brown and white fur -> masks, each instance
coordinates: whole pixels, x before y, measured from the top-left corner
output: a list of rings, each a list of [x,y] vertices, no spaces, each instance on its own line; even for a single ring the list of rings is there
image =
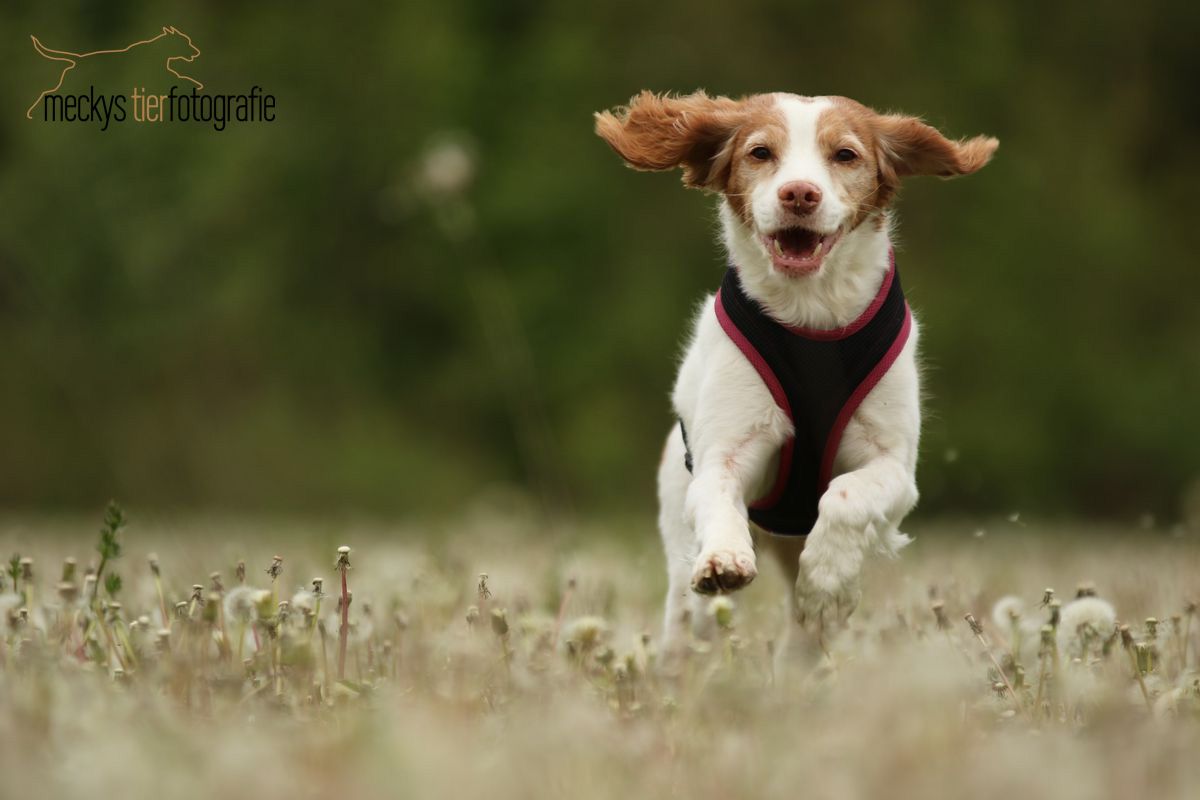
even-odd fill
[[[858,318],[878,292],[889,264],[890,205],[902,178],[914,175],[956,176],[974,172],[986,164],[999,144],[991,137],[952,141],[914,117],[879,114],[847,98],[764,94],[738,100],[697,93],[679,98],[643,92],[622,108],[596,114],[596,132],[632,167],[643,170],[683,169],[684,185],[721,194],[719,216],[724,243],[748,294],[779,322],[809,328],[838,329]],[[853,414],[838,448],[831,482],[820,500],[818,521],[807,537],[777,537],[764,534],[748,522],[747,507],[772,485],[781,445],[792,435],[792,425],[749,362],[719,326],[710,296],[701,305],[671,398],[688,432],[695,472],[687,472],[679,424],[670,431],[659,470],[660,526],[670,578],[665,614],[666,646],[679,645],[686,619],[701,620],[700,595],[742,588],[757,576],[755,540],[778,553],[794,590],[789,604],[799,622],[823,632],[843,623],[859,602],[859,570],[868,551],[893,554],[910,540],[897,527],[918,500],[915,473],[921,419],[916,320],[901,354]]]

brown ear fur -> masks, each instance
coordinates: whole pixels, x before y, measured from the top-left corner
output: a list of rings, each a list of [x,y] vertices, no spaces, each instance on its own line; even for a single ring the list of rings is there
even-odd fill
[[[728,179],[729,155],[726,146],[743,121],[743,102],[723,97],[708,97],[702,90],[680,98],[644,91],[632,99],[628,106],[595,114],[595,130],[629,166],[639,170],[660,171],[683,167],[683,182],[690,187],[720,190]]]
[[[955,141],[949,140],[934,128],[913,117],[897,115],[879,115],[874,123],[881,151],[880,166],[886,177],[893,179],[916,175],[931,175],[951,177],[973,173],[987,164],[998,147],[998,140],[992,137],[980,136],[965,140]]]

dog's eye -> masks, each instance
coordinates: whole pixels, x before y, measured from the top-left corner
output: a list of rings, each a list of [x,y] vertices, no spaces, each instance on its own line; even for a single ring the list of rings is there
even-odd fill
[[[771,159],[772,155],[771,150],[764,146],[757,146],[750,150],[749,155],[753,158],[760,161],[766,161]]]
[[[853,150],[846,148],[841,148],[834,155],[834,159],[839,162],[846,163],[851,162],[858,159],[858,154]]]

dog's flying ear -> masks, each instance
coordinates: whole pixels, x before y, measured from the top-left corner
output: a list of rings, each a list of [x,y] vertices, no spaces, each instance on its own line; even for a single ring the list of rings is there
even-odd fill
[[[728,180],[731,155],[728,145],[744,118],[743,102],[724,97],[709,97],[702,90],[680,98],[644,91],[632,99],[628,106],[595,114],[595,130],[629,166],[639,170],[662,171],[682,167],[684,184],[690,187],[720,191]]]
[[[998,147],[998,140],[992,137],[980,136],[958,141],[949,140],[936,129],[913,117],[898,115],[877,115],[875,122],[875,130],[880,149],[879,158],[880,171],[890,183],[900,178],[917,175],[933,175],[947,178],[974,173],[987,164]]]

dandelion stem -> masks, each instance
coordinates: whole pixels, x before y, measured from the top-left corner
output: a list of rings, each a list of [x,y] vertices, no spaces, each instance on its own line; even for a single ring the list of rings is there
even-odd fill
[[[229,661],[231,657],[231,649],[226,625],[224,609],[224,600],[219,594],[216,601],[218,605],[217,611],[220,640],[219,650],[221,655],[224,660]]]
[[[160,566],[156,554],[151,554],[148,558],[148,562],[153,576],[162,619],[162,624],[164,628],[169,628],[170,624],[170,619],[163,590],[160,571]]]
[[[282,695],[281,655],[281,639],[276,637],[272,651],[274,686],[274,690],[277,697]]]
[[[103,611],[99,611],[96,618],[96,622],[105,637],[110,663],[114,655],[122,669],[128,669],[119,647],[115,644],[113,636],[108,626],[103,619],[102,615]]]
[[[1140,668],[1134,646],[1133,638],[1128,625],[1120,625],[1119,630],[1123,646],[1128,654],[1133,672],[1148,710],[1153,714],[1153,705]]]
[[[1186,670],[1189,662],[1188,658],[1189,650],[1191,646],[1190,632],[1192,617],[1195,616],[1197,609],[1197,604],[1193,601],[1186,604],[1185,611],[1185,618],[1183,624],[1183,636],[1182,640],[1183,654],[1183,659],[1182,670]]]
[[[343,546],[338,548],[338,559],[335,567],[340,571],[341,589],[341,598],[340,609],[341,615],[339,633],[338,668],[337,676],[339,681],[344,680],[345,662],[349,630],[348,611],[350,603],[347,574],[350,567],[349,558],[350,547]]]
[[[1041,628],[1039,657],[1040,661],[1038,687],[1035,700],[1034,713],[1035,720],[1043,713],[1043,699],[1045,690],[1050,672],[1049,668],[1054,644],[1055,631],[1050,625],[1046,625]]]
[[[329,696],[330,679],[328,658],[327,651],[327,642],[326,629],[324,621],[318,620],[317,625],[320,639],[321,653],[321,659],[323,678],[323,688],[325,697]]]
[[[1034,707],[1034,716],[1035,720],[1041,715],[1044,692],[1048,674],[1049,656],[1049,652],[1043,651],[1040,657],[1040,663],[1038,684]]]
[[[1019,710],[1024,709],[1020,699],[1013,688],[1007,676],[996,659],[983,635],[982,627],[973,614],[967,613],[964,617],[981,646],[998,673],[1000,678]]]
[[[568,603],[575,589],[576,583],[575,578],[569,578],[566,589],[561,599],[557,615],[551,643],[551,650],[556,651],[561,629]]]
[[[123,624],[115,620],[113,629],[117,639],[125,655],[127,662],[132,668],[136,670],[138,666],[136,655]]]

